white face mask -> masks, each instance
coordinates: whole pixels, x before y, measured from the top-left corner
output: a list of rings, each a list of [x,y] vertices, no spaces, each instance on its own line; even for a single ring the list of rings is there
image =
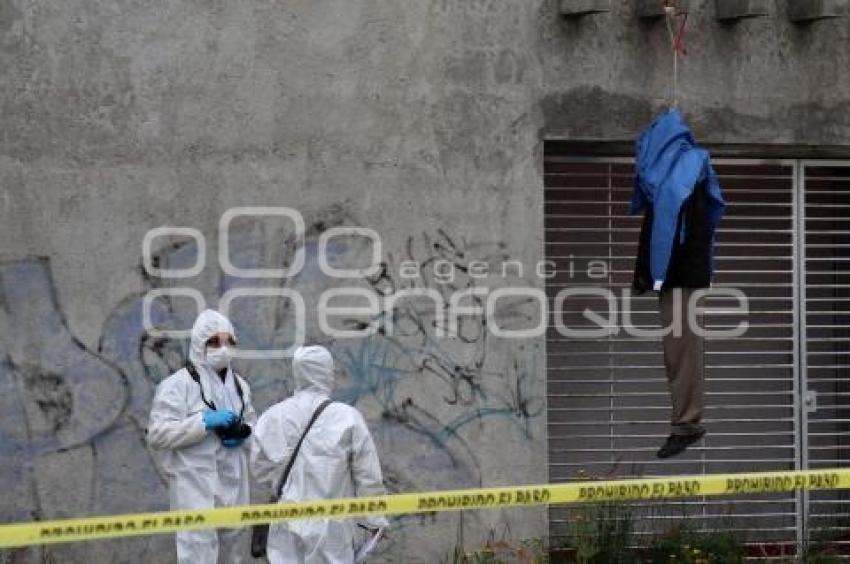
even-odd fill
[[[232,352],[230,347],[224,346],[223,347],[207,349],[206,358],[207,363],[215,370],[220,370],[228,366],[232,358]]]

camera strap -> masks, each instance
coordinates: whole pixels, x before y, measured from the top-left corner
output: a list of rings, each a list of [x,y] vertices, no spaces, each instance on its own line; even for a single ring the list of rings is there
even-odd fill
[[[280,500],[283,488],[289,476],[296,458],[303,442],[308,432],[324,409],[333,402],[330,399],[326,399],[317,407],[296,445],[285,469],[276,491],[276,500]]]
[[[207,399],[204,393],[203,387],[200,380],[200,376],[196,368],[191,360],[187,360],[185,367],[193,381],[198,385],[203,403],[213,410],[217,410],[215,403],[211,400]],[[245,405],[242,388],[239,382],[238,376],[234,372],[233,377],[235,386],[241,405],[239,416],[241,420],[244,413]]]

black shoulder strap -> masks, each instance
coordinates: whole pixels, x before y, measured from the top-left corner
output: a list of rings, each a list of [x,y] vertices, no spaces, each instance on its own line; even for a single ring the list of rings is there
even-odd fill
[[[200,387],[201,398],[204,403],[213,410],[217,409],[214,402],[206,398],[200,381],[200,377],[195,366],[191,360],[187,360],[185,367],[193,380]],[[244,413],[245,405],[243,390],[239,381],[239,377],[234,372],[233,376],[235,387],[241,404],[240,419]]]
[[[200,378],[196,368],[193,363],[189,360],[187,360],[185,367],[194,381],[200,385]]]
[[[193,381],[197,384],[200,390],[201,398],[204,404],[208,407],[213,410],[217,409],[214,402],[207,399],[204,393],[202,385],[200,381],[200,377],[195,366],[190,359],[186,363],[185,367]]]
[[[290,473],[295,460],[298,454],[302,444],[308,432],[325,408],[333,402],[329,398],[320,404],[315,411],[302,434],[287,464],[277,489],[276,499],[280,499],[282,495],[282,491]]]

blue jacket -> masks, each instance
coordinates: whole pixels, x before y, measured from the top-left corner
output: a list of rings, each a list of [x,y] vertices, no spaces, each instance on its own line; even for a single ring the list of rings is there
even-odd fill
[[[660,289],[667,277],[673,247],[677,237],[683,243],[688,227],[681,213],[683,205],[692,195],[697,186],[704,182],[707,199],[707,226],[713,247],[715,231],[723,215],[725,205],[717,177],[711,165],[709,153],[697,145],[679,110],[674,108],[662,113],[639,137],[636,143],[636,174],[630,213],[637,214],[648,206],[652,207],[652,221],[649,248],[649,268],[656,290]]]

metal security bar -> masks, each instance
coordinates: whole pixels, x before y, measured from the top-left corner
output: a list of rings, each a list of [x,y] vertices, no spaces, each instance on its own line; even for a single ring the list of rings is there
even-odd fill
[[[850,163],[828,162],[804,162],[801,167],[802,187],[799,204],[803,215],[800,228],[805,269],[800,314],[805,323],[801,325],[801,362],[805,377],[801,400],[801,418],[806,432],[803,436],[803,467],[813,468],[846,465],[850,460]],[[805,495],[804,516],[810,538],[831,540],[846,555],[850,555],[850,499],[846,492],[821,492]]]
[[[549,468],[552,481],[569,480],[580,476],[619,477],[805,468],[816,447],[827,465],[835,463],[850,436],[843,418],[850,417],[850,404],[837,405],[818,424],[833,425],[804,444],[807,402],[820,392],[807,384],[808,364],[829,371],[846,370],[848,333],[849,297],[835,318],[825,296],[847,291],[850,237],[839,224],[820,229],[835,210],[850,211],[850,191],[845,202],[813,200],[801,209],[802,176],[816,170],[791,160],[715,160],[729,208],[718,234],[715,288],[737,288],[747,295],[749,314],[742,316],[730,297],[708,297],[705,324],[710,329],[732,328],[745,319],[750,327],[742,337],[709,339],[706,343],[706,439],[677,458],[659,461],[654,454],[669,432],[669,402],[659,336],[640,335],[640,331],[660,328],[656,295],[629,296],[641,218],[627,215],[634,175],[631,158],[574,158],[558,152],[556,144],[547,144],[544,166],[546,256],[555,275],[546,284],[554,318],[547,337]],[[789,494],[650,505],[641,519],[646,532],[656,531],[685,514],[705,528],[735,528],[753,541],[779,543],[802,542],[808,499]],[[831,354],[824,366],[813,364],[804,326],[817,322],[817,331],[829,331],[834,348],[816,351]],[[813,495],[812,516],[836,516],[837,495],[830,492]],[[568,534],[569,510],[550,510],[552,537]],[[591,295],[587,287],[613,292],[618,315],[605,321],[587,319],[586,308],[609,318],[611,295]],[[829,318],[809,316],[800,306],[804,290],[807,301],[818,298]],[[610,333],[588,338],[564,337],[564,329],[611,328]],[[834,373],[829,402],[850,396]],[[804,210],[814,237],[800,238]],[[814,513],[814,497],[824,497],[823,508]],[[843,237],[846,247],[836,247],[832,237]],[[566,299],[555,300],[564,291],[579,292]],[[809,207],[827,215],[814,220]],[[829,376],[821,375],[818,386],[827,386]],[[621,315],[630,304],[631,316]]]

